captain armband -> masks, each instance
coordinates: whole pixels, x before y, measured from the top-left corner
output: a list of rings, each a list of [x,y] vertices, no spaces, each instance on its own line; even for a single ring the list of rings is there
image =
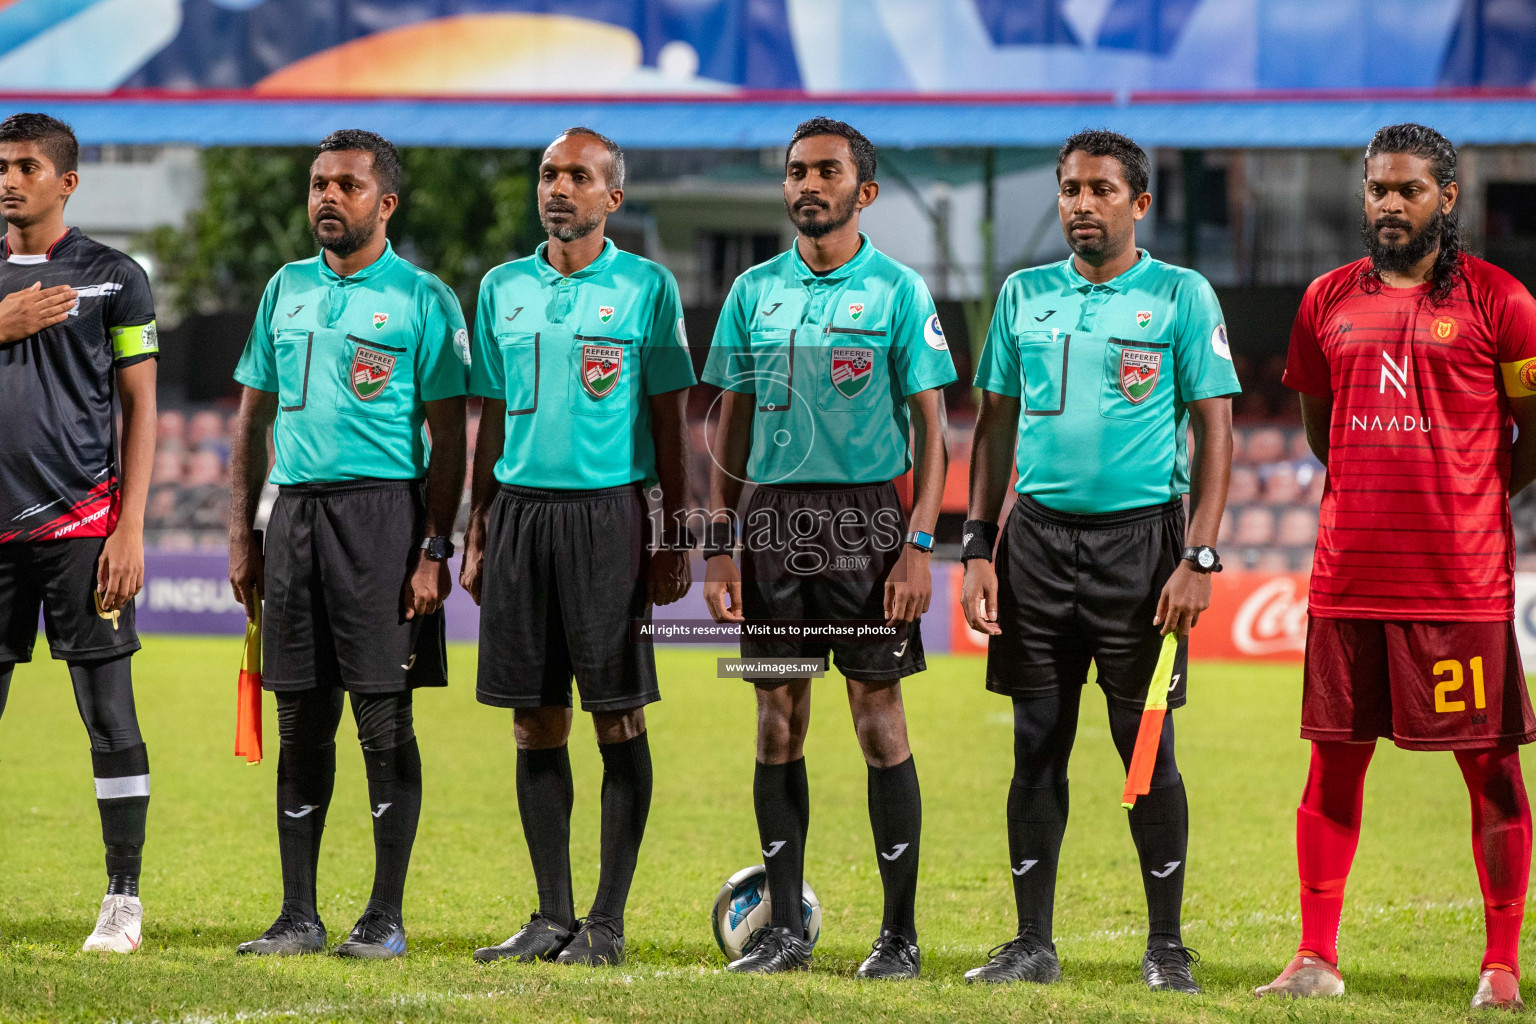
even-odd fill
[[[158,336],[155,322],[151,321],[142,325],[115,327],[109,329],[112,345],[113,360],[119,360],[154,354],[158,354]]]

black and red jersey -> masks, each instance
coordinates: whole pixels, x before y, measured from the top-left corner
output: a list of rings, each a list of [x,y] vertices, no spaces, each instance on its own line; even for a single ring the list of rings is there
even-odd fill
[[[4,241],[0,241],[0,296],[40,284],[44,289],[67,283],[78,292],[78,302],[65,321],[18,342],[0,345],[0,544],[109,535],[120,512],[114,410],[115,370],[159,355],[152,296],[145,272],[133,259],[70,228],[42,257],[13,255]]]

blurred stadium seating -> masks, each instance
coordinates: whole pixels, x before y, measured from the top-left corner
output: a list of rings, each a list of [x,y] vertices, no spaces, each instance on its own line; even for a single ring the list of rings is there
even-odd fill
[[[1312,456],[1297,418],[1245,420],[1234,428],[1234,459],[1227,506],[1218,540],[1227,567],[1272,571],[1297,571],[1310,569],[1325,475],[1322,465]],[[157,454],[146,518],[146,545],[164,550],[224,550],[229,506],[230,411],[215,406],[164,410],[159,415]],[[950,420],[950,464],[942,510],[940,542],[956,531],[965,517],[972,421],[961,409]],[[1512,503],[1520,569],[1536,569],[1536,497],[1527,492]],[[691,427],[693,505],[706,507],[710,463],[703,418],[694,418]],[[471,409],[468,426],[471,465],[479,419],[478,409]],[[462,532],[468,517],[468,472],[456,532]],[[1263,389],[1252,389],[1245,398],[1250,408],[1264,401]],[[940,555],[958,553],[941,543]]]

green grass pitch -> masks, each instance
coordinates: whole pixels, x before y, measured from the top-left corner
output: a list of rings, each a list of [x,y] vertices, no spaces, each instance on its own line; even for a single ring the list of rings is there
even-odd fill
[[[1184,938],[1203,953],[1201,998],[1144,992],[1137,977],[1145,917],[1136,860],[1119,802],[1122,779],[1096,688],[1085,695],[1056,916],[1063,985],[976,989],[960,977],[1014,928],[1002,815],[1011,760],[1009,703],[982,690],[980,661],[940,656],[905,689],[911,736],[922,780],[925,824],[919,910],[925,976],[917,983],[858,983],[851,976],[879,927],[880,891],[865,805],[865,777],[839,677],[819,681],[807,753],[813,804],[807,872],[826,909],[814,973],[763,980],[726,975],[707,918],[718,885],[735,869],[760,860],[751,808],[753,705],[748,685],[714,678],[715,651],[664,649],[659,658],[665,701],[647,710],[657,780],[649,830],[626,920],[629,964],[610,970],[472,964],[470,950],[513,933],[536,903],[515,809],[511,715],[473,702],[473,647],[451,650],[452,687],[417,695],[427,794],[405,903],[411,955],[391,963],[236,959],[233,947],[269,925],[281,901],[272,805],[277,736],[268,698],[268,760],[254,768],[231,756],[237,640],[150,637],[135,662],[139,706],[150,753],[154,785],[143,884],[145,944],[133,957],[109,959],[77,952],[93,921],[104,882],[87,747],[62,665],[45,659],[19,668],[0,731],[0,1020],[238,1021],[242,1020],[723,1022],[1397,1020],[1465,1019],[1482,949],[1481,907],[1469,848],[1467,799],[1451,756],[1380,749],[1368,783],[1365,829],[1347,899],[1342,944],[1349,995],[1325,1004],[1260,1003],[1248,993],[1287,961],[1297,937],[1293,821],[1308,752],[1298,737],[1299,668],[1206,663],[1194,669],[1191,706],[1176,717],[1193,821]],[[337,941],[361,912],[372,876],[365,778],[348,716],[341,729],[337,786],[320,873],[321,912]],[[577,790],[572,855],[580,910],[596,887],[600,764],[587,717],[578,715],[572,751]]]

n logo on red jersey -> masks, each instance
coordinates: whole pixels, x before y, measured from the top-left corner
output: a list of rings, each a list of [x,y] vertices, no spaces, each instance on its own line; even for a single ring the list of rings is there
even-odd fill
[[[1405,386],[1407,382],[1409,365],[1406,354],[1400,367],[1386,351],[1381,352],[1383,362],[1380,379],[1379,392],[1385,394],[1389,382],[1401,397],[1406,397]]]

